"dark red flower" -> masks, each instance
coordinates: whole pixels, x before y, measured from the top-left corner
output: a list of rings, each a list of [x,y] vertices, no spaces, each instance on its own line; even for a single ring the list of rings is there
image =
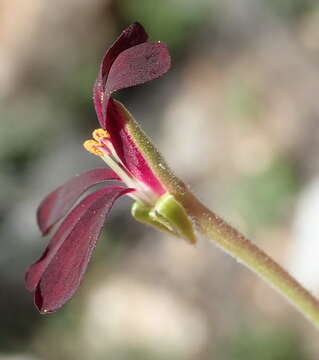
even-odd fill
[[[123,105],[110,97],[114,91],[152,80],[164,74],[170,68],[170,57],[165,44],[158,42],[147,42],[147,34],[140,24],[134,23],[125,30],[107,52],[102,62],[93,92],[94,103],[98,119],[102,128],[93,131],[93,139],[85,142],[84,147],[92,153],[101,157],[112,170],[104,169],[94,169],[76,177],[56,189],[43,200],[38,209],[37,218],[39,227],[43,235],[47,234],[58,221],[64,218],[40,259],[30,266],[26,274],[26,287],[35,294],[35,304],[41,313],[53,312],[65,304],[73,295],[79,286],[88,264],[106,218],[115,200],[124,195],[128,195],[135,200],[132,211],[133,215],[136,219],[190,240],[194,241],[192,227],[183,209],[169,192],[166,183],[171,174],[158,152]],[[94,191],[74,206],[79,197],[90,188],[110,180],[119,181],[125,185],[109,185]]]

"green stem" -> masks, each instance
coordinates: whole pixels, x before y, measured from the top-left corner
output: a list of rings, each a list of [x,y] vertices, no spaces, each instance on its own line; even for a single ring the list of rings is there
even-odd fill
[[[188,214],[193,220],[198,231],[207,237],[237,260],[259,275],[288,299],[293,306],[297,309],[311,322],[319,329],[319,301],[314,297],[299,283],[290,275],[277,263],[262,250],[229,225],[222,219],[208,209],[190,192],[187,191],[176,195]]]

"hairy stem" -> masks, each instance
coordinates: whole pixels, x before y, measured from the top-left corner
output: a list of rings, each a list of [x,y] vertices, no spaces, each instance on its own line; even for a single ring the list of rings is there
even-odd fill
[[[293,306],[297,309],[311,322],[319,329],[319,301],[314,297],[298,282],[290,275],[277,263],[262,250],[229,225],[222,219],[208,209],[190,192],[187,191],[182,194],[176,194],[179,200],[185,208],[188,214],[193,220],[198,231],[214,242],[217,246],[221,248],[237,260],[259,275],[288,299]]]

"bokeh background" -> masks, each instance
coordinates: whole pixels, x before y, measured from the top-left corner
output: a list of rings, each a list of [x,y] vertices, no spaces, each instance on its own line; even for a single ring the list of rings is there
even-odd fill
[[[35,223],[36,205],[49,191],[78,173],[103,164],[82,149],[82,143],[98,125],[91,101],[92,85],[97,74],[99,63],[106,49],[126,26],[136,20],[143,24],[153,39],[168,42],[173,63],[171,71],[158,81],[124,91],[117,95],[135,116],[163,153],[172,167],[205,203],[256,242],[293,273],[315,293],[319,294],[319,156],[319,6],[317,0],[160,0],[54,0],[0,0],[0,360],[106,359],[123,360],[209,360],[315,360],[319,358],[318,333],[276,293],[255,276],[203,239],[194,247],[136,223],[129,215],[130,200],[122,200],[114,207],[83,283],[73,300],[57,313],[44,316],[38,314],[23,284],[24,271],[41,253],[48,239],[41,239]]]

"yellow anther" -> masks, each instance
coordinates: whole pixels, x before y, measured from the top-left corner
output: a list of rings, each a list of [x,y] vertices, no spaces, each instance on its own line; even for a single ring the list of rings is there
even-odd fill
[[[104,153],[100,150],[98,148],[101,144],[98,142],[94,140],[90,139],[91,140],[86,140],[83,144],[84,148],[89,152],[95,155],[100,156],[104,156]]]
[[[110,138],[110,137],[109,133],[105,130],[101,128],[97,129],[95,129],[92,134],[92,136],[95,140],[99,142],[100,141],[102,140],[100,139],[106,138]]]

